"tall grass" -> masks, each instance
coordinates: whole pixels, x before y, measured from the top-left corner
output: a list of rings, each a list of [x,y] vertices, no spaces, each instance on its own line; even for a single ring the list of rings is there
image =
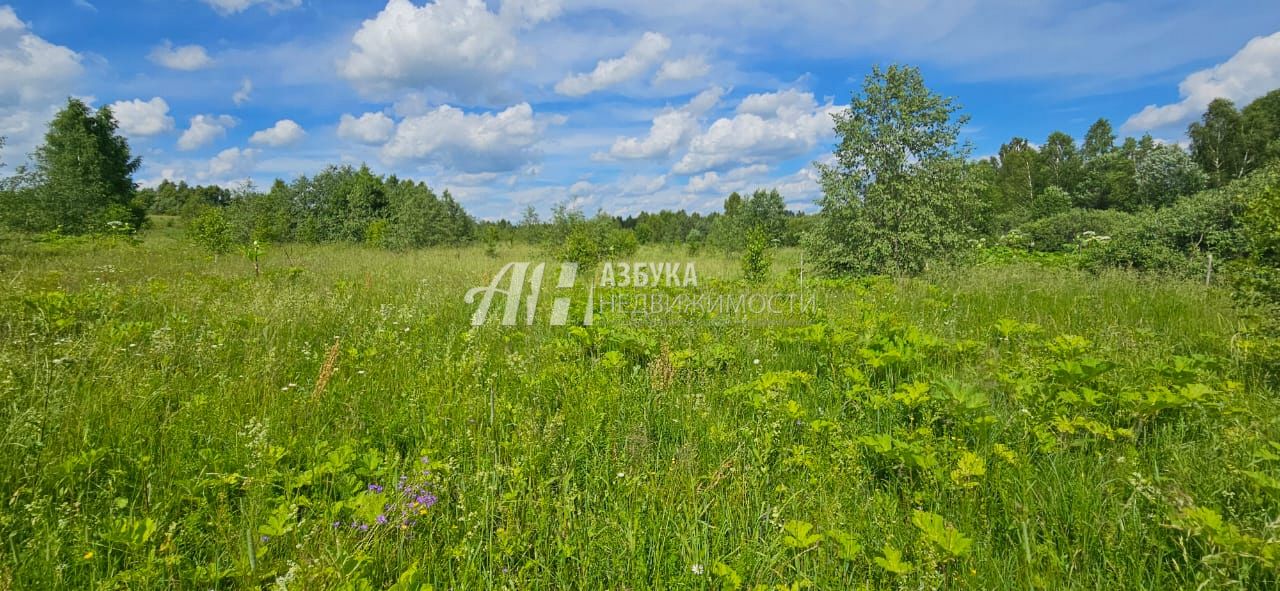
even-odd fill
[[[503,245],[496,260],[478,247],[395,253],[349,246],[271,247],[259,279],[243,257],[203,255],[161,228],[139,245],[5,242],[0,262],[0,588],[433,588],[714,588],[810,584],[816,588],[1122,588],[1263,587],[1276,584],[1277,442],[1276,384],[1232,349],[1236,320],[1226,295],[1203,286],[1118,273],[1099,275],[1021,265],[946,271],[923,278],[809,282],[821,309],[785,326],[743,323],[705,313],[653,320],[604,315],[593,328],[471,326],[465,290],[482,285],[508,260],[536,260],[539,252]],[[738,260],[698,256],[701,290],[737,289]],[[973,545],[962,551],[939,542],[912,520],[916,510],[933,514]],[[784,251],[774,258],[773,288],[795,289],[800,255]],[[683,251],[642,250],[635,260],[686,261]],[[892,573],[891,550],[911,565]],[[402,476],[414,499],[395,492]]]

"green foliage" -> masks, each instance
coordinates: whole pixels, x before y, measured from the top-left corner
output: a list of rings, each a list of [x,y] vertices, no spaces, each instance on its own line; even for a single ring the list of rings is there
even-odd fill
[[[10,445],[0,446],[0,527],[6,544],[0,571],[11,588],[219,588],[287,587],[296,589],[485,588],[496,580],[512,588],[1020,588],[1271,588],[1279,573],[1270,562],[1279,463],[1276,383],[1239,352],[1239,317],[1220,291],[1182,280],[1015,264],[937,270],[920,277],[812,281],[822,309],[788,318],[788,326],[741,323],[699,312],[677,313],[666,322],[601,313],[593,326],[468,327],[474,308],[460,296],[500,267],[479,245],[398,253],[345,244],[290,245],[296,273],[275,272],[264,256],[261,278],[248,278],[246,258],[200,257],[173,232],[158,227],[129,249],[104,248],[95,240],[9,241],[2,252],[14,269],[0,294],[1,429]],[[702,294],[740,288],[735,260],[710,255],[697,259]],[[682,260],[683,248],[650,246],[633,260]],[[537,261],[539,251],[516,243],[503,258]],[[799,253],[779,247],[774,265],[792,265]],[[1181,513],[1188,507],[1212,507],[1220,519]]]
[[[1020,226],[1018,230],[1022,237],[1020,241],[1031,249],[1054,252],[1075,249],[1078,245],[1078,238],[1088,231],[1100,236],[1110,236],[1134,224],[1134,216],[1123,212],[1091,209],[1072,209],[1061,213],[1049,216]]]
[[[136,228],[144,224],[145,208],[138,200],[132,176],[142,162],[133,157],[126,139],[117,133],[117,123],[109,108],[104,107],[94,111],[79,99],[69,99],[67,104],[51,121],[42,145],[34,153],[35,168],[29,171],[20,171],[18,185],[11,190],[5,204],[10,224],[24,230],[45,231],[60,227],[64,234],[100,233],[106,231],[108,222],[121,222]]]
[[[823,539],[823,535],[818,533],[813,533],[813,524],[798,520],[793,520],[786,523],[783,528],[784,533],[783,542],[787,547],[795,549],[803,549],[808,548],[818,543]]]
[[[1205,171],[1212,186],[1221,187],[1234,180],[1242,178],[1251,170],[1255,156],[1251,154],[1246,139],[1245,121],[1230,100],[1219,98],[1211,102],[1200,121],[1191,124],[1188,129],[1191,145],[1192,157]]]
[[[1081,151],[1081,155],[1086,163],[1099,159],[1115,151],[1115,144],[1117,137],[1109,120],[1101,117],[1091,125],[1085,136]]]
[[[209,252],[216,254],[224,254],[230,251],[234,242],[232,228],[221,208],[213,207],[204,207],[189,223],[187,227],[187,234],[192,241]]]
[[[280,243],[293,241],[318,243],[337,242],[361,243],[384,248],[404,249],[443,245],[461,245],[475,239],[476,222],[446,190],[440,197],[423,183],[376,175],[366,167],[356,168],[346,166],[327,168],[312,177],[302,176],[288,184],[278,179],[266,193],[256,191],[251,184],[232,191],[210,187],[188,187],[184,184],[163,183],[154,191],[155,209],[176,209],[185,216],[199,215],[208,206],[221,206],[236,242]]]
[[[1234,195],[1243,204],[1244,212],[1241,218],[1241,233],[1247,248],[1247,255],[1237,262],[1231,270],[1231,276],[1239,298],[1243,303],[1258,312],[1252,331],[1255,338],[1250,344],[1255,350],[1256,357],[1273,364],[1280,364],[1280,165],[1274,164],[1223,190]]]
[[[747,234],[746,243],[741,262],[743,277],[749,282],[756,283],[763,282],[768,276],[772,264],[771,255],[771,245],[768,233],[760,227],[753,227]]]
[[[233,227],[236,242],[246,243],[255,240],[270,243],[277,243],[300,239],[295,232],[301,217],[296,208],[300,206],[294,202],[290,187],[278,179],[273,185],[270,191],[264,194],[246,187],[235,194],[229,206],[225,208],[227,218]]]
[[[1195,193],[1206,187],[1208,178],[1191,157],[1181,148],[1175,145],[1157,145],[1141,155],[1136,166],[1135,173],[1138,207],[1160,208],[1171,204],[1181,197]]]
[[[786,209],[784,200],[780,193],[776,190],[757,190],[747,199],[734,192],[726,199],[723,215],[716,216],[711,222],[710,227],[709,242],[724,251],[734,253],[741,252],[748,247],[748,234],[758,228],[770,242],[775,241],[780,244],[795,245],[799,237],[789,232],[788,221],[791,216]]]
[[[946,524],[941,516],[923,511],[917,510],[912,513],[911,522],[921,533],[928,542],[934,545],[951,558],[959,558],[968,554],[973,544],[973,540],[963,535],[952,526]]]
[[[589,220],[579,212],[558,205],[554,212],[552,229],[550,229],[552,253],[558,260],[576,262],[588,269],[605,260],[618,260],[634,254],[639,245],[634,232],[622,229],[617,219],[601,214]]]
[[[931,93],[917,68],[892,66],[886,70],[875,68],[865,81],[861,94],[853,96],[849,109],[834,116],[840,141],[835,152],[835,164],[819,166],[824,194],[821,200],[823,218],[807,245],[820,267],[831,273],[864,272],[919,273],[930,259],[954,255],[971,233],[977,195],[982,191],[978,178],[963,160],[966,150],[957,144],[958,132],[967,119],[955,116],[958,108],[954,101]]]
[[[888,572],[900,576],[910,574],[914,569],[914,564],[903,560],[903,553],[886,542],[883,548],[881,555],[873,558],[873,562],[878,566]]]
[[[184,180],[176,183],[166,179],[153,188],[142,189],[138,191],[139,199],[146,204],[150,213],[164,215],[179,215],[185,217],[192,217],[208,206],[226,206],[232,202],[233,193],[229,190],[219,186],[190,186]]]
[[[256,240],[249,244],[241,246],[240,251],[241,255],[253,265],[255,276],[261,276],[260,260],[266,255],[266,248],[258,241]]]

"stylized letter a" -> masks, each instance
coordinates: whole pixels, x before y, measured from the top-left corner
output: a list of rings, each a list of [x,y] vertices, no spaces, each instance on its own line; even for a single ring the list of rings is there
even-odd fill
[[[480,326],[484,324],[487,318],[488,312],[495,294],[502,294],[507,297],[502,321],[502,325],[507,326],[515,325],[526,273],[530,264],[526,262],[519,263],[509,263],[502,268],[488,287],[480,287],[469,290],[465,297],[465,303],[470,304],[474,303],[477,294],[483,293],[480,303],[472,318],[471,326]],[[506,290],[499,289],[503,279],[507,274],[509,270],[513,270],[510,289]]]

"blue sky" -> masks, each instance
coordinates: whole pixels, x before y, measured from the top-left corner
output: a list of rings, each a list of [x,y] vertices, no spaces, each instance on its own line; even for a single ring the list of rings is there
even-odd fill
[[[1255,0],[1094,2],[1055,0],[848,0],[626,2],[609,0],[398,0],[365,2],[326,0],[0,0],[0,135],[9,139],[2,156],[10,171],[38,143],[45,122],[68,95],[113,107],[144,166],[137,179],[146,186],[164,178],[231,185],[250,179],[261,187],[336,163],[361,164],[451,190],[470,211],[484,218],[513,217],[528,204],[544,212],[557,202],[620,214],[667,208],[713,211],[730,191],[777,186],[795,209],[811,209],[818,194],[812,163],[829,155],[834,141],[830,120],[874,64],[905,63],[919,66],[933,90],[957,97],[972,120],[963,133],[978,156],[992,153],[1015,134],[1039,143],[1054,129],[1080,137],[1096,117],[1108,117],[1126,133],[1182,142],[1185,127],[1215,95],[1246,102],[1280,85],[1280,2]]]

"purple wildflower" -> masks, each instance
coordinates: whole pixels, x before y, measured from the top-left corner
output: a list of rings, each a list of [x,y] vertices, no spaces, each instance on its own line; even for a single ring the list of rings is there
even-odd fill
[[[375,483],[368,484],[368,490],[377,493],[382,493],[384,489],[382,486]]]

